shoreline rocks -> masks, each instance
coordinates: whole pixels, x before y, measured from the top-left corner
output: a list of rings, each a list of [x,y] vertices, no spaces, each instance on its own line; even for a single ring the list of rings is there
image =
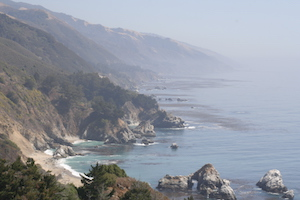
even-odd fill
[[[294,199],[294,191],[293,190],[289,190],[283,194],[282,198],[287,199]]]
[[[79,154],[75,153],[75,152],[72,147],[63,145],[59,146],[55,151],[54,150],[53,157],[57,159],[62,158],[66,158],[70,156],[75,156]]]
[[[147,121],[142,121],[138,126],[133,129],[133,133],[137,136],[135,137],[155,137],[156,135],[155,131],[154,130],[154,126],[152,125],[151,124],[149,120]]]
[[[167,175],[160,179],[157,188],[158,190],[162,190],[177,191],[185,191],[191,188],[192,188],[193,182],[192,184],[191,176],[180,176],[182,175],[176,176],[171,176],[167,174]]]
[[[279,170],[273,169],[274,170],[269,170],[256,184],[258,187],[265,191],[275,193],[283,193],[287,191],[287,187],[285,187],[283,183],[282,176]]]
[[[236,200],[236,198],[235,194],[233,190],[230,186],[230,182],[221,178],[218,172],[213,166],[212,164],[206,164],[192,175],[191,179],[196,180],[198,181],[197,188],[198,191],[204,196],[211,198],[218,198],[228,200]]]
[[[192,190],[193,186],[193,180],[198,181],[197,188],[198,192],[205,198],[212,198],[228,200],[236,200],[235,194],[233,190],[230,186],[230,182],[228,180],[222,179],[217,171],[212,164],[206,164],[200,169],[191,175],[189,176],[173,176],[167,175],[161,179],[160,179],[158,184],[157,189],[162,190],[183,191]]]
[[[272,169],[274,170],[269,170],[256,184],[258,187],[267,192],[275,193],[279,194],[283,194],[282,198],[291,199],[295,198],[294,197],[294,193],[293,190],[288,190],[286,186],[283,183],[283,181],[282,176],[280,171],[276,169]]]

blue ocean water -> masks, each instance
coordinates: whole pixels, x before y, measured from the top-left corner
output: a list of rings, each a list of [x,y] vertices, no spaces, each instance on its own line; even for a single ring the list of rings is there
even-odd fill
[[[91,165],[98,163],[117,163],[129,175],[139,180],[149,182],[154,189],[158,185],[158,180],[167,174],[174,175],[187,175],[193,173],[207,163],[213,164],[222,177],[231,181],[231,185],[235,192],[238,199],[262,199],[266,200],[281,199],[280,196],[263,192],[254,185],[268,170],[277,169],[281,171],[284,183],[289,189],[294,189],[295,199],[300,199],[300,186],[299,182],[300,176],[300,150],[299,146],[300,134],[300,96],[299,89],[300,81],[298,77],[300,70],[291,67],[273,69],[246,69],[225,74],[204,75],[200,77],[170,77],[151,83],[146,83],[139,92],[155,96],[162,108],[185,120],[188,127],[184,129],[156,129],[157,137],[152,139],[156,142],[152,145],[146,146],[138,144],[132,145],[105,145],[101,142],[90,141],[77,144],[75,150],[85,153],[85,156],[70,157],[64,162],[74,170],[82,173],[87,172]],[[179,146],[178,150],[173,150],[168,146],[175,141]],[[170,196],[174,199],[183,199],[180,197]]]

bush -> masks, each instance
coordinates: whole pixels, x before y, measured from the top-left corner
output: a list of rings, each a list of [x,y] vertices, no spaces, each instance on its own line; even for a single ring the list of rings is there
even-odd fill
[[[27,77],[24,84],[25,87],[31,90],[35,88],[34,87],[36,86],[36,83],[34,79],[30,77]]]
[[[113,194],[111,193],[107,193],[106,191],[107,187],[110,187],[114,185],[116,181],[117,177],[127,177],[127,176],[124,170],[120,168],[115,164],[111,165],[99,165],[97,162],[96,166],[91,166],[91,170],[86,174],[82,178],[81,182],[84,183],[82,187],[78,188],[78,192],[81,199],[107,199]]]
[[[136,183],[132,185],[132,189],[126,192],[124,196],[120,199],[123,200],[151,200],[151,194],[150,189],[148,184],[143,182],[137,181]]]
[[[9,165],[3,160],[0,161],[0,199],[52,199],[63,200],[64,198],[61,192],[63,187],[57,182],[55,176],[48,173],[41,173],[39,169],[35,164],[33,159],[29,158],[25,164],[21,161],[20,156],[16,161]]]
[[[19,100],[19,97],[14,93],[16,92],[11,91],[9,92],[7,92],[9,93],[5,96],[13,102],[13,103],[18,104]]]

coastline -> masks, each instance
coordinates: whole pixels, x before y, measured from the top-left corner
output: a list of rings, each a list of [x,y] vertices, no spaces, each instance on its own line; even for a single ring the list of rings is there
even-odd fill
[[[73,184],[77,187],[81,186],[82,185],[80,177],[73,175],[71,171],[67,170],[64,166],[60,164],[58,159],[56,159],[46,151],[46,153],[41,151],[35,150],[33,144],[28,141],[17,129],[14,129],[10,135],[9,136],[10,140],[14,142],[20,149],[23,155],[27,157],[28,158],[33,158],[36,164],[40,165],[45,171],[49,171],[52,173],[51,174],[55,175],[60,183],[65,184]],[[72,143],[76,142],[81,141],[79,137],[69,136],[65,138],[65,139]]]
[[[44,170],[52,172],[50,173],[54,175],[55,175],[60,183],[65,184],[73,184],[77,187],[82,186],[81,179],[80,177],[73,175],[71,171],[67,170],[64,166],[59,163],[60,159],[54,159],[52,156],[40,151],[36,151],[29,156],[27,156],[34,159],[36,164],[39,164]]]

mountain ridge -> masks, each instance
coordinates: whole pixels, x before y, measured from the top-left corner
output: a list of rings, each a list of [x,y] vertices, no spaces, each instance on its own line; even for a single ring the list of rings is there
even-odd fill
[[[26,4],[20,4],[6,0],[0,0],[18,9],[22,7],[43,9],[59,19],[63,21],[87,38],[102,46],[103,47],[122,61],[127,64],[135,66],[140,66],[144,69],[149,69],[158,73],[169,74],[171,71],[178,74],[186,73],[193,74],[201,74],[206,72],[223,71],[230,70],[232,62],[215,53],[206,51],[199,47],[197,47],[165,37],[154,34],[142,33],[135,31],[122,28],[111,28],[103,26],[100,24],[92,24],[67,14],[54,12],[40,6],[34,6]]]

